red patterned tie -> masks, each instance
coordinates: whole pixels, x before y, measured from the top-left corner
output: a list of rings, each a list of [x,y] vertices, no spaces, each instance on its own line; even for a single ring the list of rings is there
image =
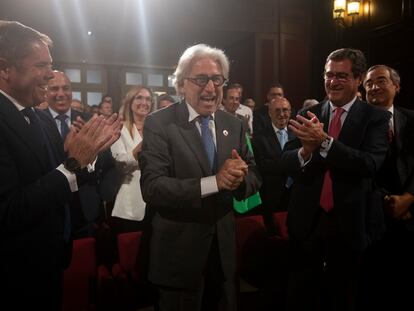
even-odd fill
[[[321,193],[320,200],[320,204],[323,209],[328,213],[333,207],[333,199],[332,182],[329,169],[325,174]],[[336,139],[338,138],[341,128],[341,116],[345,110],[343,108],[337,107],[334,111],[335,114],[332,120],[328,131],[328,135]]]

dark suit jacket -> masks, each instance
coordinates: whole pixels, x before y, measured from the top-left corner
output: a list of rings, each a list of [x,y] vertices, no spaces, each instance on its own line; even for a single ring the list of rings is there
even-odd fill
[[[395,108],[394,113],[395,143],[397,152],[397,169],[401,184],[404,188],[400,189],[404,192],[408,192],[414,195],[414,111],[409,110],[402,108]]]
[[[400,194],[407,192],[414,195],[414,111],[408,110],[407,109],[394,107],[393,122],[394,120],[394,137],[385,161],[378,174],[377,182],[386,194]],[[414,223],[414,219],[409,222],[413,228]],[[411,212],[414,212],[414,206],[411,207]]]
[[[257,136],[262,134],[270,125],[271,128],[271,120],[268,111],[268,107],[267,105],[263,105],[263,106],[253,111],[253,135]]]
[[[290,238],[302,241],[307,239],[320,212],[319,200],[325,172],[328,168],[331,173],[334,201],[334,206],[338,230],[352,249],[357,250],[363,250],[373,239],[379,239],[383,233],[385,228],[382,210],[381,196],[374,184],[374,177],[384,159],[388,147],[387,134],[389,114],[364,102],[357,100],[351,108],[342,127],[338,140],[334,140],[326,158],[322,157],[317,149],[313,154],[311,161],[301,169],[297,156],[298,149],[284,153],[283,157],[291,170],[299,172],[292,189],[291,198],[289,206],[288,225]],[[329,102],[325,101],[309,109],[324,123],[326,133],[328,130],[330,109]],[[301,114],[306,115],[306,110]]]
[[[217,235],[222,266],[226,279],[234,278],[236,260],[235,237],[235,222],[232,207],[233,196],[241,199],[249,196],[257,191],[260,185],[260,181],[252,155],[247,149],[245,134],[241,121],[225,112],[218,110],[215,115],[218,167],[219,169],[226,159],[230,158],[232,149],[236,149],[249,166],[249,171],[242,185],[235,192],[223,191],[205,198],[201,198],[200,178],[212,175],[200,136],[194,122],[188,123],[188,107],[182,102],[170,106],[148,116],[145,121],[143,147],[139,157],[139,162],[141,169],[141,186],[143,197],[147,204],[147,209],[155,211],[152,223],[153,228],[151,240],[149,279],[156,284],[181,288],[190,288],[199,282],[206,262],[214,234]]]
[[[260,191],[263,204],[272,211],[281,210],[286,210],[288,206],[282,206],[281,198],[289,191],[286,187],[287,176],[288,177],[286,168],[281,161],[282,149],[277,136],[272,126],[263,129],[263,132],[259,135],[254,135],[253,142],[254,153],[258,168],[263,180],[263,184]],[[293,140],[295,137],[293,133],[288,129],[288,142]]]
[[[112,157],[107,156],[108,150],[98,156],[95,166],[95,171],[92,173],[87,175],[83,175],[82,185],[79,188],[79,195],[80,205],[82,209],[84,219],[83,220],[77,217],[75,227],[74,229],[79,229],[88,223],[92,223],[99,217],[101,210],[101,201],[98,188],[99,181],[105,173],[107,169],[105,168],[112,159]],[[47,127],[47,131],[51,138],[55,147],[60,150],[59,152],[63,151],[63,142],[58,131],[56,133],[57,125],[51,114],[49,109],[47,109],[43,112],[48,115],[56,128]],[[78,116],[79,116],[86,121],[89,120],[90,116],[72,109],[71,112],[71,123],[75,121]],[[67,156],[63,154],[63,160]],[[74,203],[76,204],[76,199]]]
[[[44,146],[33,134],[23,116],[7,98],[0,93],[0,244],[0,271],[2,286],[1,294],[6,296],[17,290],[22,298],[38,295],[52,297],[54,292],[61,286],[59,282],[63,270],[64,254],[63,229],[64,215],[64,204],[70,200],[72,196],[66,177],[60,172],[53,169]]]

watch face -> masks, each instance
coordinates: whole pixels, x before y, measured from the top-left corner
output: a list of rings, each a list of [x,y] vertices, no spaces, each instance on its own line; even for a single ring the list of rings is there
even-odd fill
[[[74,158],[70,157],[68,158],[67,158],[64,165],[69,171],[74,172],[80,169],[81,168],[79,162]]]
[[[331,140],[327,139],[325,140],[321,143],[321,147],[323,148],[327,148],[329,144],[329,141]]]

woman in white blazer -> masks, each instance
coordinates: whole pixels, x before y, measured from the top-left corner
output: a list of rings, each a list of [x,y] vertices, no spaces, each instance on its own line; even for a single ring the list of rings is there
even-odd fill
[[[124,120],[124,125],[122,129],[120,138],[111,147],[112,154],[123,177],[121,186],[116,197],[114,206],[112,213],[114,226],[116,233],[142,230],[143,226],[142,221],[145,214],[145,203],[142,198],[140,186],[140,171],[137,159],[138,154],[141,150],[143,137],[142,131],[145,118],[150,112],[152,108],[153,94],[150,89],[142,86],[134,86],[126,95],[121,109]]]

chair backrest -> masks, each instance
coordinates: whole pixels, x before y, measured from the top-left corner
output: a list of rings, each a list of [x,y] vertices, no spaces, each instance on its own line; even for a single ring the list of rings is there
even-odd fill
[[[282,211],[284,212],[277,212],[273,213],[273,220],[276,225],[278,231],[278,235],[283,239],[287,240],[289,238],[287,224],[287,220],[288,212],[286,211]]]
[[[63,306],[62,310],[66,311],[85,310],[90,310],[93,304],[94,286],[97,273],[96,260],[96,243],[95,238],[89,237],[87,238],[78,239],[73,241],[72,259],[69,267],[64,272],[63,299]]]
[[[262,215],[254,215],[250,216],[240,217],[236,218],[236,239],[238,254],[239,261],[245,248],[249,246],[251,243],[255,243],[255,240],[264,238],[266,235],[266,229]]]
[[[142,232],[138,231],[136,232],[131,232],[118,234],[118,242],[119,262],[121,266],[127,273],[131,273],[135,277],[139,277],[136,275],[137,271],[136,266],[138,254],[141,242]]]

